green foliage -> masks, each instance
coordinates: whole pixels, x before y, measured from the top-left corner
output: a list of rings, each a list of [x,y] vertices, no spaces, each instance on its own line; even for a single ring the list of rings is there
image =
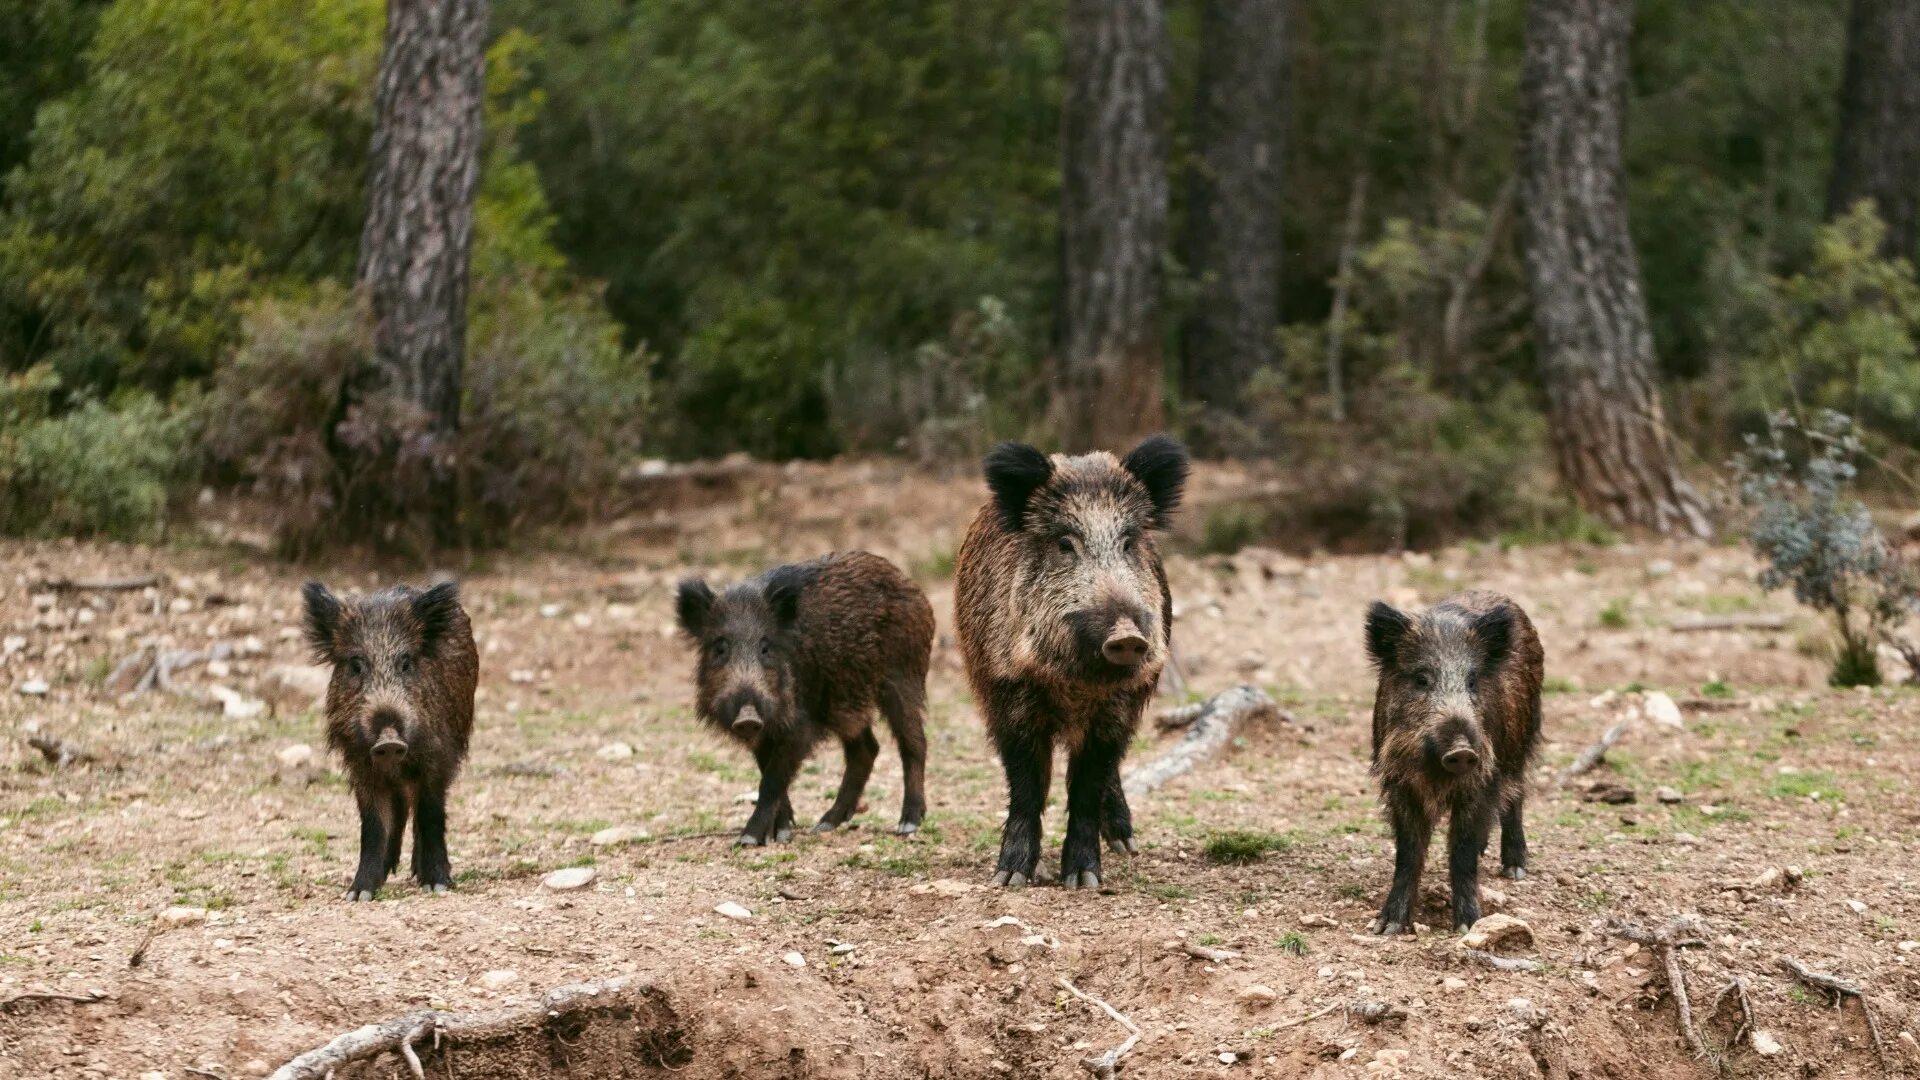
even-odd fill
[[[127,393],[110,405],[89,397],[58,412],[53,407],[61,389],[60,379],[42,364],[15,376],[0,375],[0,534],[27,536],[108,536],[139,539],[155,537],[164,523],[170,485],[179,479],[188,432],[185,419],[145,393]]]
[[[41,104],[72,88],[82,77],[81,55],[93,32],[103,0],[0,0],[0,178],[25,158],[34,116]]]
[[[1267,853],[1287,850],[1292,844],[1292,839],[1286,835],[1264,831],[1235,829],[1214,833],[1207,838],[1202,851],[1208,860],[1216,863],[1245,864],[1256,862]]]
[[[1287,931],[1280,935],[1274,944],[1282,951],[1295,956],[1304,956],[1309,950],[1305,937],[1297,931]]]

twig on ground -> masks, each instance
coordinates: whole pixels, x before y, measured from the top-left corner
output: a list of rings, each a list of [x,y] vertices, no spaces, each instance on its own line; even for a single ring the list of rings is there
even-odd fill
[[[1538,972],[1545,969],[1541,963],[1529,959],[1504,957],[1481,950],[1473,949],[1464,949],[1462,953],[1466,958],[1498,970],[1525,972]]]
[[[454,1040],[486,1038],[517,1027],[544,1023],[556,1016],[611,1006],[618,995],[642,984],[631,975],[601,981],[563,985],[547,992],[535,1006],[486,1013],[460,1014],[425,1009],[344,1033],[322,1046],[297,1056],[274,1072],[269,1080],[320,1080],[343,1066],[391,1052],[401,1052],[419,1077],[423,1071],[410,1045],[431,1032],[437,1047],[443,1037]]]
[[[79,1004],[92,1004],[114,1000],[112,996],[98,991],[91,991],[81,994],[53,991],[25,991],[0,1000],[0,1013],[11,1012],[17,1007],[24,1004],[53,1001],[64,1001]]]
[[[1216,963],[1239,958],[1242,954],[1232,950],[1214,948],[1186,941],[1170,944],[1170,949],[1198,959]]]
[[[28,744],[39,752],[49,765],[58,770],[74,764],[95,764],[100,762],[100,758],[76,744],[50,736],[34,735],[27,739]]]
[[[1705,928],[1695,917],[1677,916],[1656,931],[1629,923],[1615,923],[1611,931],[1616,935],[1650,947],[1658,954],[1663,964],[1670,992],[1675,1000],[1682,1037],[1696,1058],[1712,1059],[1713,1055],[1706,1045],[1694,1023],[1692,1006],[1678,954],[1680,948],[1705,944]]]
[[[1862,986],[1830,974],[1810,969],[1795,958],[1780,955],[1776,962],[1800,981],[1827,991],[1831,994],[1836,1008],[1840,1006],[1844,998],[1852,997],[1859,1001],[1865,1016],[1876,1055],[1884,1069],[1887,1065],[1887,1052],[1876,1014]]]
[[[1723,1002],[1729,994],[1735,995],[1740,1012],[1740,1017],[1728,1046],[1738,1045],[1750,1030],[1756,1026],[1754,1012],[1745,981],[1735,976],[1716,996],[1713,1006],[1708,1015],[1710,1019],[1718,1013]]]
[[[148,928],[140,941],[129,956],[128,963],[128,968],[136,968],[141,965],[152,943],[163,930],[163,924],[156,916],[149,924]]]
[[[1789,624],[1789,616],[1781,613],[1753,613],[1713,616],[1699,616],[1677,619],[1670,623],[1669,628],[1676,632],[1692,632],[1722,630],[1753,630],[1776,631],[1785,629]]]
[[[106,591],[110,592],[139,590],[160,584],[161,580],[157,575],[120,578],[82,579],[59,578],[43,580],[35,583],[32,588],[36,592]]]
[[[1336,1002],[1315,1012],[1299,1018],[1272,1026],[1272,1030],[1277,1031],[1303,1025],[1327,1015],[1346,1006],[1345,1002]]]
[[[1169,780],[1190,770],[1197,764],[1215,753],[1228,742],[1236,722],[1277,715],[1275,704],[1265,692],[1251,685],[1240,685],[1220,693],[1201,705],[1180,741],[1162,756],[1132,771],[1123,781],[1123,789],[1129,799],[1143,798]]]
[[[1132,1049],[1142,1036],[1141,1029],[1123,1014],[1104,1001],[1078,989],[1063,975],[1056,978],[1057,985],[1080,1000],[1096,1006],[1129,1032],[1128,1038],[1121,1044],[1097,1056],[1085,1058],[1080,1064],[1099,1080],[1111,1080],[1115,1075],[1118,1060]]]
[[[1611,725],[1596,742],[1589,746],[1558,774],[1557,783],[1564,785],[1570,779],[1592,770],[1603,761],[1608,750],[1621,739],[1631,726],[1632,718],[1624,718]]]

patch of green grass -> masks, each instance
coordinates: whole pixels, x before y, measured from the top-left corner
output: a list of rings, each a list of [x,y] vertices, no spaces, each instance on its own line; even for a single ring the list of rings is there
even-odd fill
[[[1282,951],[1297,956],[1304,956],[1308,950],[1307,942],[1303,935],[1296,931],[1289,931],[1284,933],[1275,941],[1275,945]]]
[[[28,928],[30,933],[41,933],[44,927],[43,921],[38,918],[33,919]]]
[[[1363,901],[1367,899],[1369,891],[1365,886],[1355,882],[1348,882],[1336,886],[1335,893],[1339,898],[1355,901]]]
[[[1570,694],[1578,692],[1578,686],[1570,679],[1563,676],[1549,676],[1544,679],[1542,689],[1544,694]]]
[[[1817,794],[1823,799],[1837,799],[1843,797],[1833,774],[1822,771],[1776,774],[1767,791],[1768,795],[1775,798],[1805,798]]]
[[[1223,940],[1220,935],[1208,932],[1198,935],[1195,939],[1196,944],[1206,947],[1218,946],[1222,944]]]
[[[1702,697],[1720,699],[1730,698],[1735,694],[1730,685],[1720,680],[1714,680],[1703,685],[1700,690]]]
[[[1230,555],[1256,542],[1265,535],[1270,519],[1270,511],[1264,507],[1243,503],[1229,503],[1216,506],[1209,510],[1204,521],[1200,543],[1200,554]]]
[[[1141,887],[1147,894],[1163,901],[1191,899],[1195,894],[1191,888],[1178,884],[1145,882]]]
[[[1599,626],[1610,629],[1621,629],[1630,625],[1629,600],[1623,597],[1612,600],[1599,612],[1596,620]]]
[[[1605,888],[1591,888],[1576,899],[1579,906],[1588,911],[1598,911],[1603,910],[1611,904],[1614,898]]]
[[[855,852],[843,859],[840,865],[848,868],[874,870],[894,877],[913,877],[927,874],[930,868],[930,859],[924,847],[896,842],[887,842],[877,846],[874,852]]]
[[[1287,835],[1257,830],[1229,830],[1212,834],[1206,841],[1203,850],[1205,857],[1211,862],[1227,864],[1249,864],[1257,861],[1269,852],[1288,850],[1294,841]]]
[[[913,560],[910,565],[910,573],[917,581],[936,582],[948,580],[954,576],[957,553],[953,547],[949,546],[931,551]]]

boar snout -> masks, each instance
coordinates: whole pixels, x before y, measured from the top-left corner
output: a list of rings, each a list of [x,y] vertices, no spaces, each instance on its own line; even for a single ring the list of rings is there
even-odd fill
[[[1475,769],[1479,762],[1479,756],[1464,736],[1456,739],[1450,748],[1442,755],[1441,762],[1447,772],[1458,775]]]
[[[1102,654],[1112,663],[1127,667],[1136,667],[1145,659],[1149,646],[1146,638],[1133,619],[1123,616],[1111,628],[1102,645]]]
[[[750,739],[758,736],[764,728],[764,723],[757,708],[753,705],[749,704],[742,707],[735,716],[730,726],[732,732],[741,737]]]

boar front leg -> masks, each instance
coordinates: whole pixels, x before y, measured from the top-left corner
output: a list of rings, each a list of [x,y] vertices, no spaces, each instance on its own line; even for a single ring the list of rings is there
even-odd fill
[[[1478,897],[1479,863],[1488,843],[1494,819],[1494,809],[1485,797],[1457,800],[1451,812],[1449,828],[1449,868],[1453,927],[1456,932],[1468,929],[1481,918]]]
[[[1130,811],[1119,770],[1120,759],[1116,757],[1110,770],[1102,805],[1101,834],[1112,851],[1121,854],[1133,854],[1137,851],[1131,820]]]
[[[361,821],[360,854],[356,874],[344,898],[351,902],[372,901],[388,875],[391,837],[399,827],[394,818],[394,799],[389,791],[363,791],[356,792]]]
[[[992,882],[996,885],[1025,885],[1033,879],[1038,862],[1042,816],[1050,783],[1053,746],[1051,733],[1031,709],[1014,709],[990,713],[989,726],[1003,764],[1008,788],[1008,809],[997,867]]]
[[[788,791],[801,763],[802,752],[785,741],[771,744],[764,740],[754,751],[761,773],[761,781],[754,810],[741,834],[735,841],[735,846],[764,846],[780,826],[784,809],[788,822],[787,827],[790,838],[791,814]]]
[[[1108,740],[1101,732],[1089,732],[1081,746],[1071,757],[1068,768],[1068,819],[1061,857],[1061,884],[1071,888],[1098,888],[1102,885],[1101,874],[1100,835],[1107,821],[1104,809],[1108,788],[1112,783],[1125,745]]]
[[[451,888],[452,878],[445,837],[446,815],[446,793],[444,789],[423,782],[419,789],[415,811],[412,868],[415,877],[423,889],[435,894],[445,893]]]
[[[1371,928],[1375,933],[1391,936],[1413,929],[1413,909],[1431,838],[1432,824],[1421,801],[1408,792],[1390,789],[1386,801],[1387,812],[1395,839],[1395,865],[1392,883],[1386,901]]]

